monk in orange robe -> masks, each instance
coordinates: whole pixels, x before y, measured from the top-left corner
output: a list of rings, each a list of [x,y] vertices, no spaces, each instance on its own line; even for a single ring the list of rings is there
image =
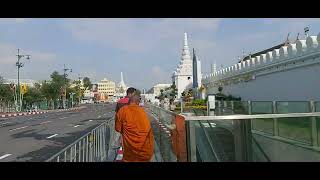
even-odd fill
[[[117,112],[115,123],[115,127],[116,131],[122,134],[123,146],[123,162],[149,162],[152,158],[154,150],[154,139],[153,132],[151,126],[150,120],[149,120],[147,115],[143,108],[139,106],[140,98],[140,91],[136,90],[130,99],[129,105],[123,107]]]

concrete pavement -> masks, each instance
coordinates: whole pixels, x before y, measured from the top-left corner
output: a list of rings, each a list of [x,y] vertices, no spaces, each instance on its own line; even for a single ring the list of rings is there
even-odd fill
[[[115,104],[97,104],[89,105],[85,105],[85,108],[80,108],[73,111],[68,111],[52,112],[44,114],[36,114],[32,116],[0,117],[0,162],[13,161],[44,161],[52,156],[71,143],[102,123],[111,119],[114,115]]]

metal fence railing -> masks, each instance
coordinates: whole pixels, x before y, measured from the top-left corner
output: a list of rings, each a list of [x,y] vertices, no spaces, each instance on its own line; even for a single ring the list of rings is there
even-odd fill
[[[48,162],[102,162],[107,160],[108,151],[108,147],[107,145],[109,140],[107,134],[107,128],[109,128],[109,123],[110,122],[106,121],[83,136],[47,160],[45,161]]]
[[[5,113],[16,112],[16,108],[14,103],[10,102],[0,102],[0,113]]]

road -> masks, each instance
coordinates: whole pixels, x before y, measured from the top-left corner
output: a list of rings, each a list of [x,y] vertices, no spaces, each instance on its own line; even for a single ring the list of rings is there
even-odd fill
[[[52,112],[45,114],[23,116],[3,118],[0,118],[0,162],[9,162],[13,161],[24,162],[42,162],[49,158],[88,132],[96,127],[103,122],[111,120],[114,115],[115,104],[90,104],[88,105],[83,105],[84,108],[78,110],[57,112]]]

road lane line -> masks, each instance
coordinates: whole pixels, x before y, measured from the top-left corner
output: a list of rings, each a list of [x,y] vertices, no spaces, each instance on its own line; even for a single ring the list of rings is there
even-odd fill
[[[94,120],[89,120],[89,122],[93,121]]]
[[[22,129],[27,127],[29,126],[25,126],[21,127],[9,130],[10,131],[12,131]]]
[[[101,118],[100,114],[97,118]]]
[[[77,127],[81,125],[76,125],[73,127]]]
[[[10,123],[14,123],[12,122],[7,122],[5,123],[1,123],[1,125],[9,124]]]
[[[45,124],[53,121],[46,121],[39,124]]]
[[[46,138],[49,139],[58,135],[59,134],[56,134],[52,135]]]
[[[10,118],[1,118],[0,120],[5,120]]]
[[[13,154],[6,154],[2,156],[0,156],[0,160],[12,155]]]

